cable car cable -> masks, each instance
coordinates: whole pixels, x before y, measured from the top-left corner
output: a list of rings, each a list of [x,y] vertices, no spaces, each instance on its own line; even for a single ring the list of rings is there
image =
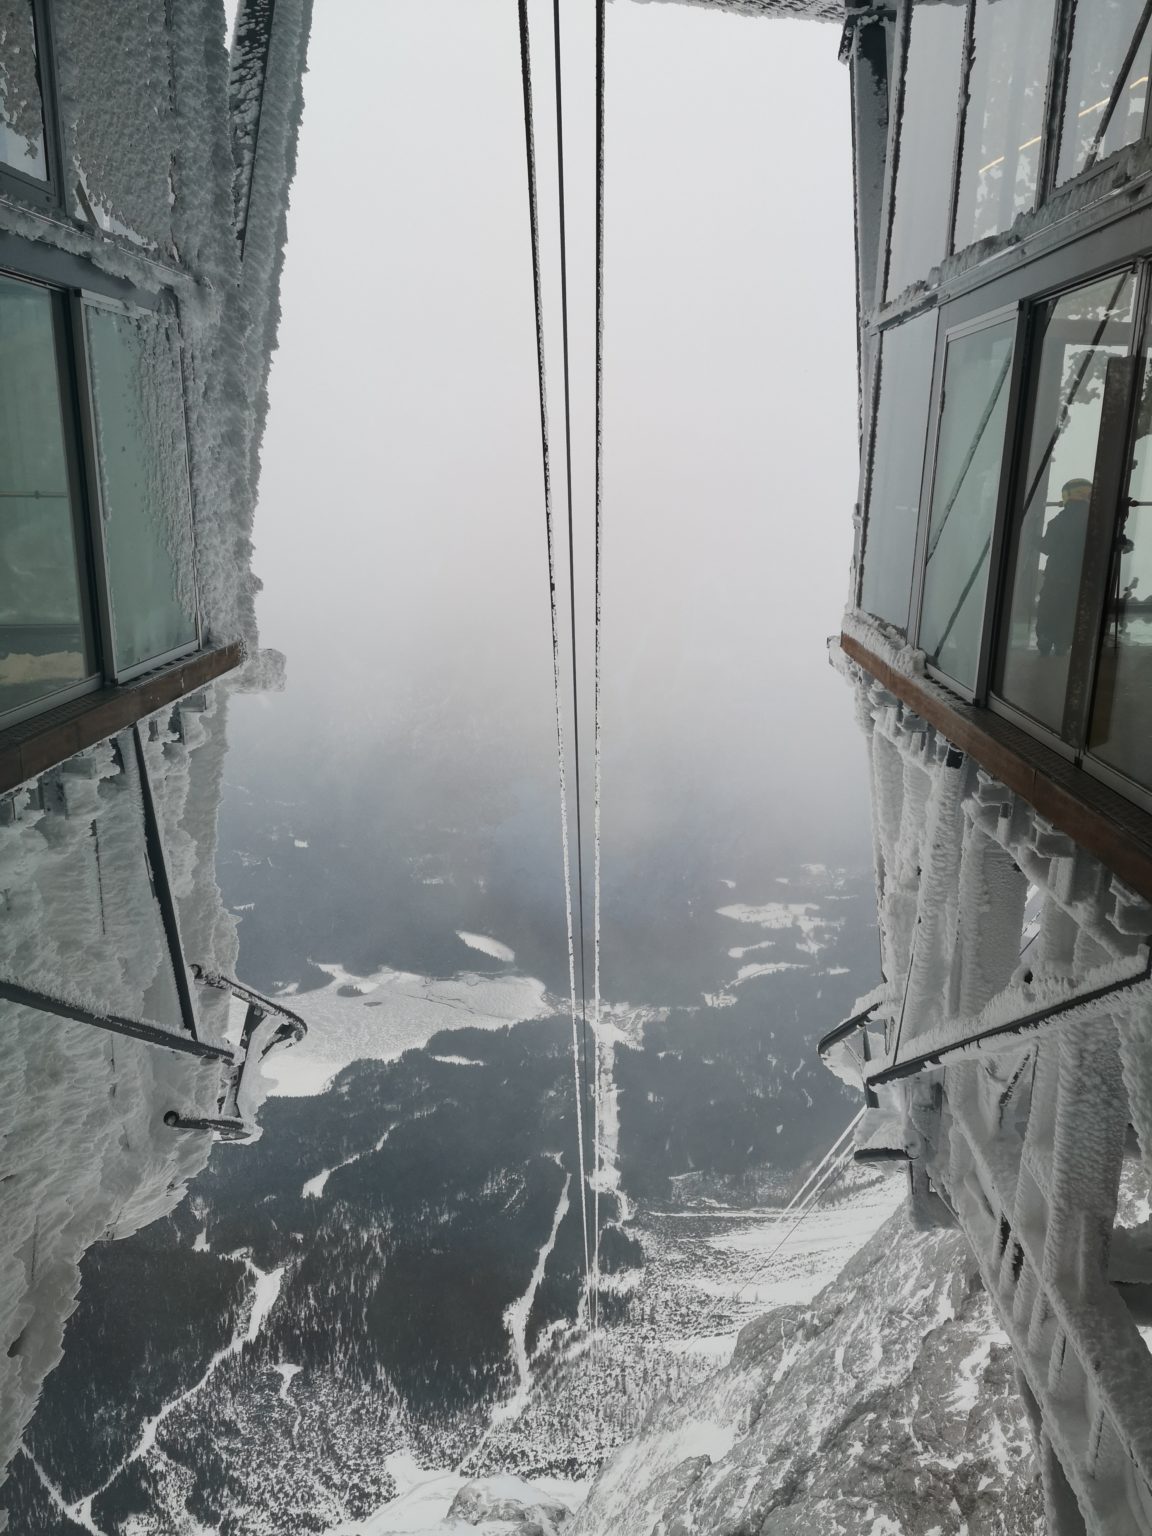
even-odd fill
[[[576,1006],[571,866],[568,830],[564,729],[561,691],[555,561],[544,340],[536,164],[533,119],[530,43],[527,0],[518,0],[518,9],[524,113],[540,419],[553,667],[553,683],[557,740],[564,884],[569,968],[570,1011],[572,1024],[583,1243],[586,1289],[590,1290],[591,1279],[581,1084]]]
[[[587,999],[585,957],[581,773],[576,614],[571,412],[567,278],[566,197],[565,191],[560,11],[560,0],[553,0],[553,24],[561,308],[566,475],[572,694],[577,889],[582,1035],[582,1068],[584,1097],[588,1098],[588,1057]],[[582,1162],[582,1177],[587,1173]]]
[[[603,1164],[600,1031],[601,1011],[601,867],[602,714],[601,663],[603,451],[603,368],[604,168],[605,46],[606,0],[596,0],[596,242],[595,429],[594,604],[594,841],[593,920],[594,968],[593,993],[593,1104],[594,1110],[593,1327],[598,1326],[600,1225],[599,1220],[600,1173]]]

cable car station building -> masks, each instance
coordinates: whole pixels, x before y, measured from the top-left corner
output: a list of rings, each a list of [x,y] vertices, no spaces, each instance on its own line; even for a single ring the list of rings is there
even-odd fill
[[[249,540],[309,23],[309,0],[242,0],[230,53],[222,0],[1,1],[0,30],[0,1299],[0,1483],[60,1350],[85,1251],[94,1240],[124,1236],[170,1211],[207,1160],[214,1135],[254,1135],[260,1058],[300,1037],[302,1022],[227,980],[237,958],[236,923],[223,906],[213,870],[229,687],[261,685],[275,668],[256,648]],[[244,999],[232,1034],[229,995]]]
[[[1015,1351],[1021,1390],[1035,1428],[1053,1535],[1152,1533],[1152,1239],[1147,1200],[1152,1154],[1152,178],[1149,120],[1152,8],[1138,0],[898,0],[897,5],[849,5],[841,50],[852,76],[862,455],[851,602],[832,658],[852,682],[870,753],[883,983],[820,1047],[829,1065],[866,1095],[857,1156],[907,1161],[914,1210],[924,1224],[960,1223]]]

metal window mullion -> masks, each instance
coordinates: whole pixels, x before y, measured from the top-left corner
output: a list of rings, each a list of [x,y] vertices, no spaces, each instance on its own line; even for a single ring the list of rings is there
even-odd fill
[[[984,611],[982,620],[973,699],[978,704],[985,704],[990,690],[993,659],[1005,588],[1005,555],[1024,438],[1021,424],[1025,415],[1024,402],[1029,353],[1028,305],[1021,303],[1016,306],[1016,324],[997,502],[994,514]]]
[[[75,379],[83,463],[88,492],[86,500],[94,582],[103,675],[107,682],[118,682],[116,665],[109,576],[107,543],[104,534],[105,514],[100,480],[92,380],[85,322],[86,300],[78,293],[73,293],[70,302],[72,344],[75,363]]]
[[[895,92],[890,94],[889,134],[881,222],[881,248],[879,252],[877,290],[879,304],[883,305],[887,297],[894,217],[896,188],[900,155],[900,144],[906,87],[907,68],[913,0],[900,0],[895,41]]]
[[[46,145],[45,154],[49,175],[50,202],[60,211],[65,212],[65,162],[63,125],[60,111],[55,43],[50,7],[46,0],[33,0],[33,19],[37,48],[37,57]]]
[[[871,496],[871,487],[874,464],[879,410],[879,401],[882,379],[883,333],[876,333],[874,355],[871,368],[871,389],[869,401],[869,419],[866,431],[864,450],[861,459],[858,491],[860,515],[853,598],[855,607],[861,607],[864,563],[866,555]]]
[[[190,361],[186,353],[182,323],[180,301],[177,297],[175,312],[167,323],[171,324],[176,350],[177,377],[179,386],[184,468],[189,526],[192,590],[195,607],[194,623],[196,649],[204,643],[204,627],[199,576],[195,484],[193,476],[193,452],[192,439],[188,429],[187,404],[189,396],[189,373]]]
[[[928,531],[938,458],[944,400],[943,395],[949,340],[948,333],[942,333],[938,310],[932,381],[929,405],[929,422],[922,458],[922,467],[912,572],[912,587],[909,597],[908,636],[911,644],[918,645],[921,625]]]
[[[1018,505],[1028,464],[1036,418],[1037,386],[1042,345],[1038,340],[1054,299],[1046,298],[1021,303],[1021,325],[1024,339],[1019,404],[1014,424],[1015,454],[1009,495],[1005,506],[995,600],[990,606],[992,613],[991,633],[987,636],[988,656],[980,656],[985,668],[985,685],[983,693],[977,695],[979,703],[989,704],[997,686],[996,673],[1001,652],[1007,606],[1013,589],[1019,550],[1017,540],[1013,538],[1024,510]]]
[[[975,0],[968,0],[966,9],[957,110],[953,141],[953,151],[945,252],[951,255],[958,247],[956,236],[956,220],[958,215],[959,191],[967,126],[967,111],[969,103],[969,89],[975,54]]]
[[[1076,0],[1058,0],[1051,46],[1045,104],[1045,125],[1037,171],[1037,206],[1044,205],[1056,187],[1069,73],[1071,44],[1075,22]]]
[[[95,563],[89,528],[87,476],[84,469],[77,396],[78,376],[67,295],[48,289],[51,303],[58,391],[65,456],[65,471],[71,508],[75,559],[81,603],[81,619],[88,667],[87,682],[102,674],[102,645],[99,630],[99,607],[94,582]]]

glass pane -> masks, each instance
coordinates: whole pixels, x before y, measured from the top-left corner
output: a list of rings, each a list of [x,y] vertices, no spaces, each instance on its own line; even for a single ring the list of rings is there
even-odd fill
[[[937,315],[930,311],[882,334],[881,375],[864,547],[861,606],[868,612],[907,631],[924,450],[929,408]]]
[[[85,310],[115,660],[118,671],[169,652],[196,640],[196,602],[181,379],[173,331],[163,320],[90,307]]]
[[[101,4],[53,4],[52,13],[57,90],[65,111],[65,182],[71,216],[178,260],[172,229],[174,201],[178,195],[197,195],[196,172],[189,157],[190,140],[176,137],[172,68],[173,27],[160,0],[126,6],[115,1]]]
[[[1141,28],[1144,10],[1143,0],[1078,0],[1075,10],[1057,181],[1066,181],[1097,160],[1141,138],[1152,42],[1147,24]],[[1133,60],[1122,81],[1117,79],[1132,46],[1136,44]]]
[[[86,678],[93,668],[84,624],[73,506],[66,467],[63,421],[57,371],[52,295],[38,287],[0,279],[0,713],[23,706]]]
[[[0,0],[0,162],[38,179],[47,179],[43,110],[38,73],[36,43],[31,0]]]
[[[1014,562],[1008,618],[1003,637],[1000,688],[1004,698],[1057,732],[1061,728],[1096,453],[1108,356],[1125,354],[1129,346],[1134,281],[1130,271],[1100,279],[1047,305],[1041,319],[1037,365],[1032,386],[1034,406],[1027,470],[1014,538]]]
[[[1053,0],[976,0],[973,29],[973,47],[954,243],[956,250],[1008,228],[1017,214],[1034,207],[1053,21]]]
[[[1152,339],[1146,333],[1144,371],[1128,492],[1130,499],[1118,544],[1102,644],[1090,736],[1090,748],[1099,758],[1143,786],[1152,789],[1152,717],[1147,706],[1152,693]]]
[[[924,279],[947,252],[949,234],[950,178],[957,122],[966,0],[915,0],[911,15],[900,132],[886,295],[895,296],[915,280]]]
[[[927,548],[919,644],[931,662],[967,688],[975,687],[981,627],[984,612],[993,526],[999,489],[1015,327],[1015,321],[1010,320],[952,342],[948,349]]]

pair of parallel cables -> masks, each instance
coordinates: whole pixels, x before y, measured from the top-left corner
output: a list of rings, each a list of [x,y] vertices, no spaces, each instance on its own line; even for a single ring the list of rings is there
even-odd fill
[[[588,1098],[588,1001],[586,983],[560,0],[553,0],[554,66],[576,823],[576,902],[579,921],[574,924],[545,352],[528,0],[518,1],[533,282],[577,1134],[588,1327],[596,1329],[599,1291],[599,1193],[602,1164],[599,1026],[600,1026],[601,849],[601,587],[602,559],[605,0],[596,0],[595,72],[596,72],[595,493],[594,494],[593,1212],[590,1240],[586,1166],[584,1101]],[[577,932],[580,960],[579,1006],[575,962]]]

